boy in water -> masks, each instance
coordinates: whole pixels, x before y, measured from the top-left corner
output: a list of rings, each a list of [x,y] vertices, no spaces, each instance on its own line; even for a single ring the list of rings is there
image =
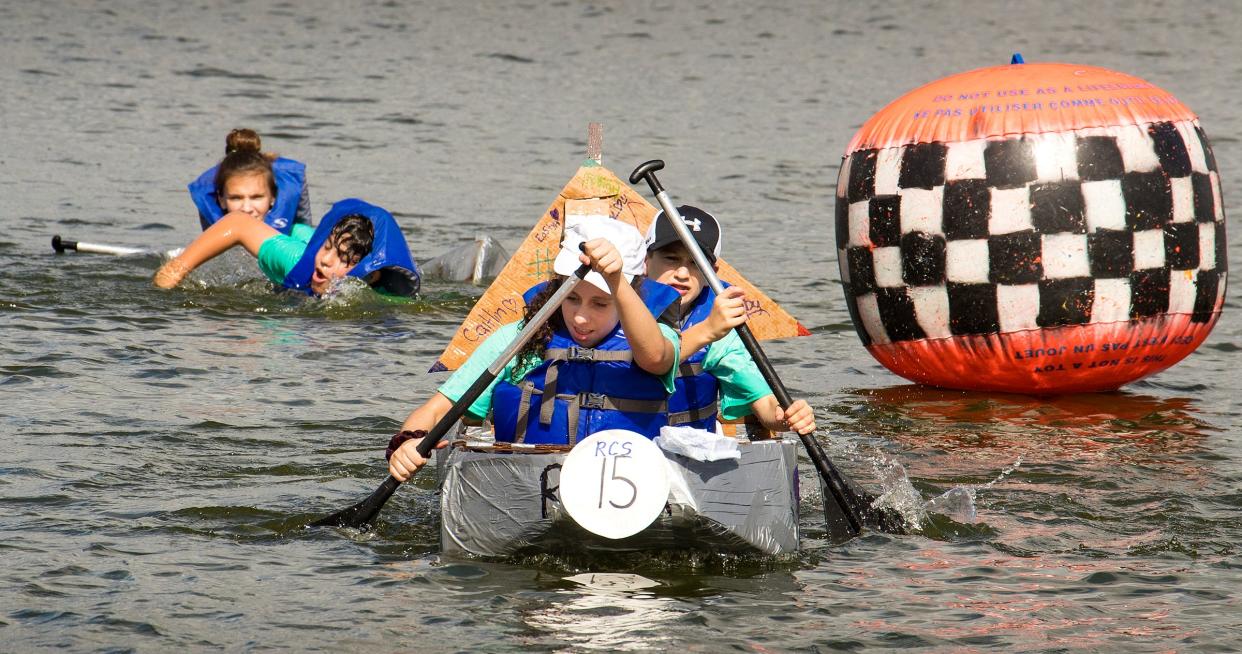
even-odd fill
[[[257,258],[261,271],[276,285],[287,285],[289,274],[303,258],[308,247],[307,241],[283,234],[244,211],[234,211],[212,225],[198,237],[179,255],[164,264],[155,275],[154,283],[161,288],[172,288],[182,281],[186,275],[207,261],[239,244]],[[342,218],[336,223],[314,255],[314,264],[306,284],[313,295],[322,295],[329,289],[333,281],[347,275],[371,250],[374,237],[374,227],[367,217],[355,213]],[[365,280],[372,284],[381,273],[377,270],[368,274]]]
[[[707,286],[705,278],[664,213],[660,210],[648,231],[646,269],[648,278],[673,287],[682,297],[661,316],[661,321],[674,327],[681,333],[681,371],[676,390],[670,400],[670,411],[681,410],[669,416],[669,425],[683,424],[714,430],[717,413],[721,420],[736,420],[752,413],[765,428],[774,431],[794,431],[801,434],[811,434],[816,428],[813,411],[804,400],[798,400],[783,411],[734,328],[747,320],[744,289],[730,285],[719,297]],[[686,205],[677,208],[700,248],[714,267],[720,251],[721,231],[719,224],[712,215],[696,207]]]

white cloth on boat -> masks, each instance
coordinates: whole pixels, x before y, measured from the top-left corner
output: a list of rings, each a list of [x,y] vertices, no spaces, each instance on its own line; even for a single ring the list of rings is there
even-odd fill
[[[553,263],[554,272],[561,275],[572,275],[580,265],[579,254],[579,244],[598,238],[606,239],[616,248],[622,259],[622,271],[627,282],[645,272],[645,257],[644,236],[631,224],[605,216],[589,216],[573,215],[566,218],[560,250]],[[612,292],[600,273],[592,271],[582,278],[608,294]]]
[[[740,448],[736,439],[719,435],[714,432],[686,426],[663,426],[654,441],[663,451],[679,454],[698,461],[713,461],[741,458]]]

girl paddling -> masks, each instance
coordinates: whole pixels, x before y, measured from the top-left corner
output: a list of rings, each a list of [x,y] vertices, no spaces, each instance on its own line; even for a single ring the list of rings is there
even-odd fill
[[[574,288],[546,329],[507,365],[493,384],[466,412],[480,421],[492,413],[498,442],[570,444],[602,429],[621,428],[654,437],[667,422],[667,395],[672,390],[680,341],[674,329],[657,323],[655,317],[678,298],[674,290],[642,279],[643,252],[642,237],[632,226],[610,218],[569,218],[565,227],[565,239],[553,266],[558,277],[527,292],[527,317],[532,316],[580,263],[589,263],[594,271]],[[405,480],[427,461],[415,450],[423,432],[431,429],[520,331],[522,323],[513,323],[497,330],[428,401],[411,413],[389,447],[389,473],[400,482]],[[646,284],[641,295],[635,287]]]

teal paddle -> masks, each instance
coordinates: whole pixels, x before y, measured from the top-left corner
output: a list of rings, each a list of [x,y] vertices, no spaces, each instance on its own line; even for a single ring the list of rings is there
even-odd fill
[[[509,362],[548,320],[574,288],[590,270],[589,265],[583,264],[569,277],[522,329],[514,340],[454,404],[451,408],[422,439],[416,449],[422,457],[427,458],[440,440],[447,434],[473,403],[486,390]],[[310,524],[310,526],[361,527],[371,523],[401,483],[390,475],[370,496],[361,502]]]
[[[812,435],[799,434],[800,439],[831,496],[824,499],[829,533],[834,537],[850,537],[858,535],[864,525],[890,533],[904,534],[904,521],[898,512],[874,507],[874,498],[849,481],[835,466]],[[711,288],[718,295],[724,292],[722,283],[654,173],[664,168],[663,160],[651,160],[639,165],[628,178],[632,185],[646,180],[661,207]],[[789,408],[793,400],[747,325],[743,323],[735,329],[775,396],[782,409]],[[832,510],[831,502],[835,503],[836,511]]]

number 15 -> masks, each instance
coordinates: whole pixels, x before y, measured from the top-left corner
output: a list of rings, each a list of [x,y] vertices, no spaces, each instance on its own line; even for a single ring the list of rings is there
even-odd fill
[[[612,457],[604,457],[601,461],[600,484],[599,502],[597,508],[602,508],[604,500],[604,494],[605,484],[608,479],[607,474],[608,460],[613,461],[611,480],[622,481],[630,487],[631,496],[627,502],[623,504],[617,504],[610,499],[609,504],[613,507],[619,509],[625,509],[633,505],[637,497],[637,490],[636,486],[629,478],[621,476],[617,474],[617,468],[619,460],[623,458],[630,458],[627,456],[616,456]]]

